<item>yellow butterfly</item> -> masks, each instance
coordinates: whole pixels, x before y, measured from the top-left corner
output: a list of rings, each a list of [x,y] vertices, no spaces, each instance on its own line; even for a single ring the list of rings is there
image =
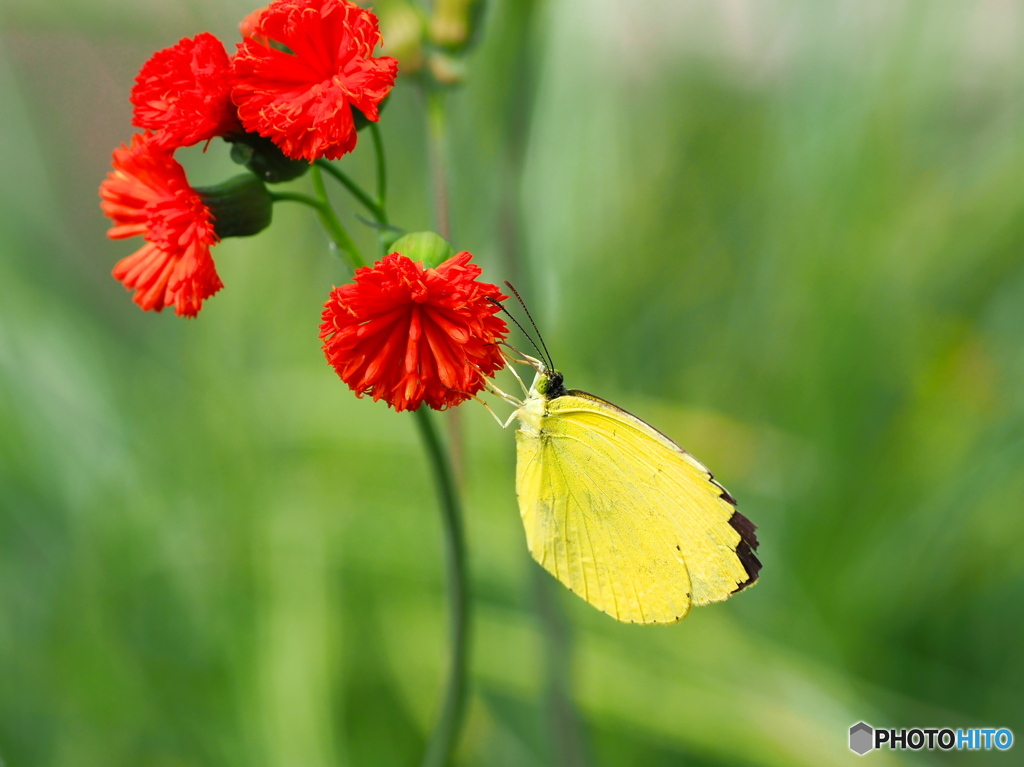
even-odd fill
[[[517,497],[531,555],[549,572],[587,602],[620,621],[647,624],[679,622],[696,605],[722,600],[756,582],[761,565],[755,554],[758,543],[754,525],[735,509],[736,502],[704,465],[651,425],[609,402],[580,390],[564,388],[563,375],[539,360],[523,355],[538,373],[523,402],[491,389],[518,406],[505,425],[517,417]]]

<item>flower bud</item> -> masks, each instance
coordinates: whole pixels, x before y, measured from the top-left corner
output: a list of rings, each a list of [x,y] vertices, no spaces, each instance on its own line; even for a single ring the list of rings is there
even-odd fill
[[[389,4],[387,8],[381,12],[381,29],[384,42],[382,52],[397,59],[399,63],[399,70],[402,76],[406,77],[419,71],[423,68],[424,54],[423,47],[426,25],[420,10],[412,5],[401,3],[394,5]]]
[[[425,268],[434,268],[453,256],[455,252],[451,245],[436,233],[428,231],[405,234],[394,242],[389,249],[392,253],[398,253],[405,256],[413,262],[422,262]]]
[[[480,0],[435,0],[429,23],[429,35],[431,42],[454,53],[462,52],[472,44],[479,29],[484,3]]]
[[[248,236],[256,234],[269,226],[272,218],[272,197],[260,179],[251,174],[246,173],[234,177],[217,185],[194,189],[208,209],[213,219],[214,230],[218,238]]]

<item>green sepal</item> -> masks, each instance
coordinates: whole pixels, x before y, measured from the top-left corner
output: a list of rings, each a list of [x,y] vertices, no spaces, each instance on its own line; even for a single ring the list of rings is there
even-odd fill
[[[301,176],[308,171],[311,164],[304,160],[294,160],[286,157],[270,139],[250,132],[225,136],[225,140],[231,143],[231,159],[238,164],[245,166],[266,183],[280,183],[292,180]]]
[[[216,185],[194,189],[206,206],[210,209],[214,225],[214,229],[219,238],[249,236],[254,235],[271,225],[273,198],[260,179],[249,172],[234,177]]]
[[[354,106],[350,107],[353,118],[355,127],[357,131],[361,131],[373,122],[359,109]],[[377,104],[378,115],[382,114],[385,107],[390,99],[390,92]]]
[[[451,245],[436,233],[427,231],[405,234],[390,245],[389,251],[402,254],[414,261],[420,261],[428,268],[434,268],[453,256],[455,252]]]

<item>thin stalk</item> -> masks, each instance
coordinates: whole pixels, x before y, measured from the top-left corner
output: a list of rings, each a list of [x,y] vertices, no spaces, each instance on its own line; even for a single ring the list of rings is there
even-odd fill
[[[443,767],[448,764],[454,751],[465,712],[468,687],[468,627],[469,608],[467,566],[462,514],[448,452],[441,440],[433,419],[426,407],[421,406],[414,414],[433,472],[442,513],[450,615],[451,653],[449,676],[440,714],[431,737],[421,767]]]
[[[387,254],[389,242],[393,241],[383,227],[389,224],[386,211],[387,195],[387,178],[386,159],[383,139],[377,123],[370,123],[369,127],[373,140],[376,164],[377,200],[381,213],[377,220],[383,226],[378,232],[378,243],[381,257]]]
[[[322,207],[322,203],[317,199],[301,193],[282,191],[267,191],[274,202],[287,201],[299,202],[315,209],[319,212]]]
[[[387,186],[386,165],[383,140],[377,123],[370,123],[369,127],[374,143],[376,162],[377,188],[377,198],[378,204],[382,211],[386,211],[387,193]],[[378,223],[388,223],[386,219]]]
[[[354,270],[367,264],[358,248],[348,234],[329,201],[319,165],[314,165],[311,170],[311,176],[318,204],[317,209],[322,224],[327,231],[332,240],[341,250],[349,255],[350,266]]]
[[[321,158],[315,161],[315,168],[321,168],[342,184],[373,216],[378,223],[388,224],[387,215],[382,205],[377,202],[346,174],[326,159]]]

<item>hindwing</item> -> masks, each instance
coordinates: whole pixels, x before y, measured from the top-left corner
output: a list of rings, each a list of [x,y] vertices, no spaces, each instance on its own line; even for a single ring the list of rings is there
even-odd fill
[[[577,390],[546,401],[538,430],[517,430],[517,494],[531,554],[548,571],[591,604],[623,622],[670,623],[685,617],[691,605],[720,601],[755,581],[760,565],[754,553],[757,542],[753,524],[735,510],[735,502],[699,461],[644,421],[602,399]]]

